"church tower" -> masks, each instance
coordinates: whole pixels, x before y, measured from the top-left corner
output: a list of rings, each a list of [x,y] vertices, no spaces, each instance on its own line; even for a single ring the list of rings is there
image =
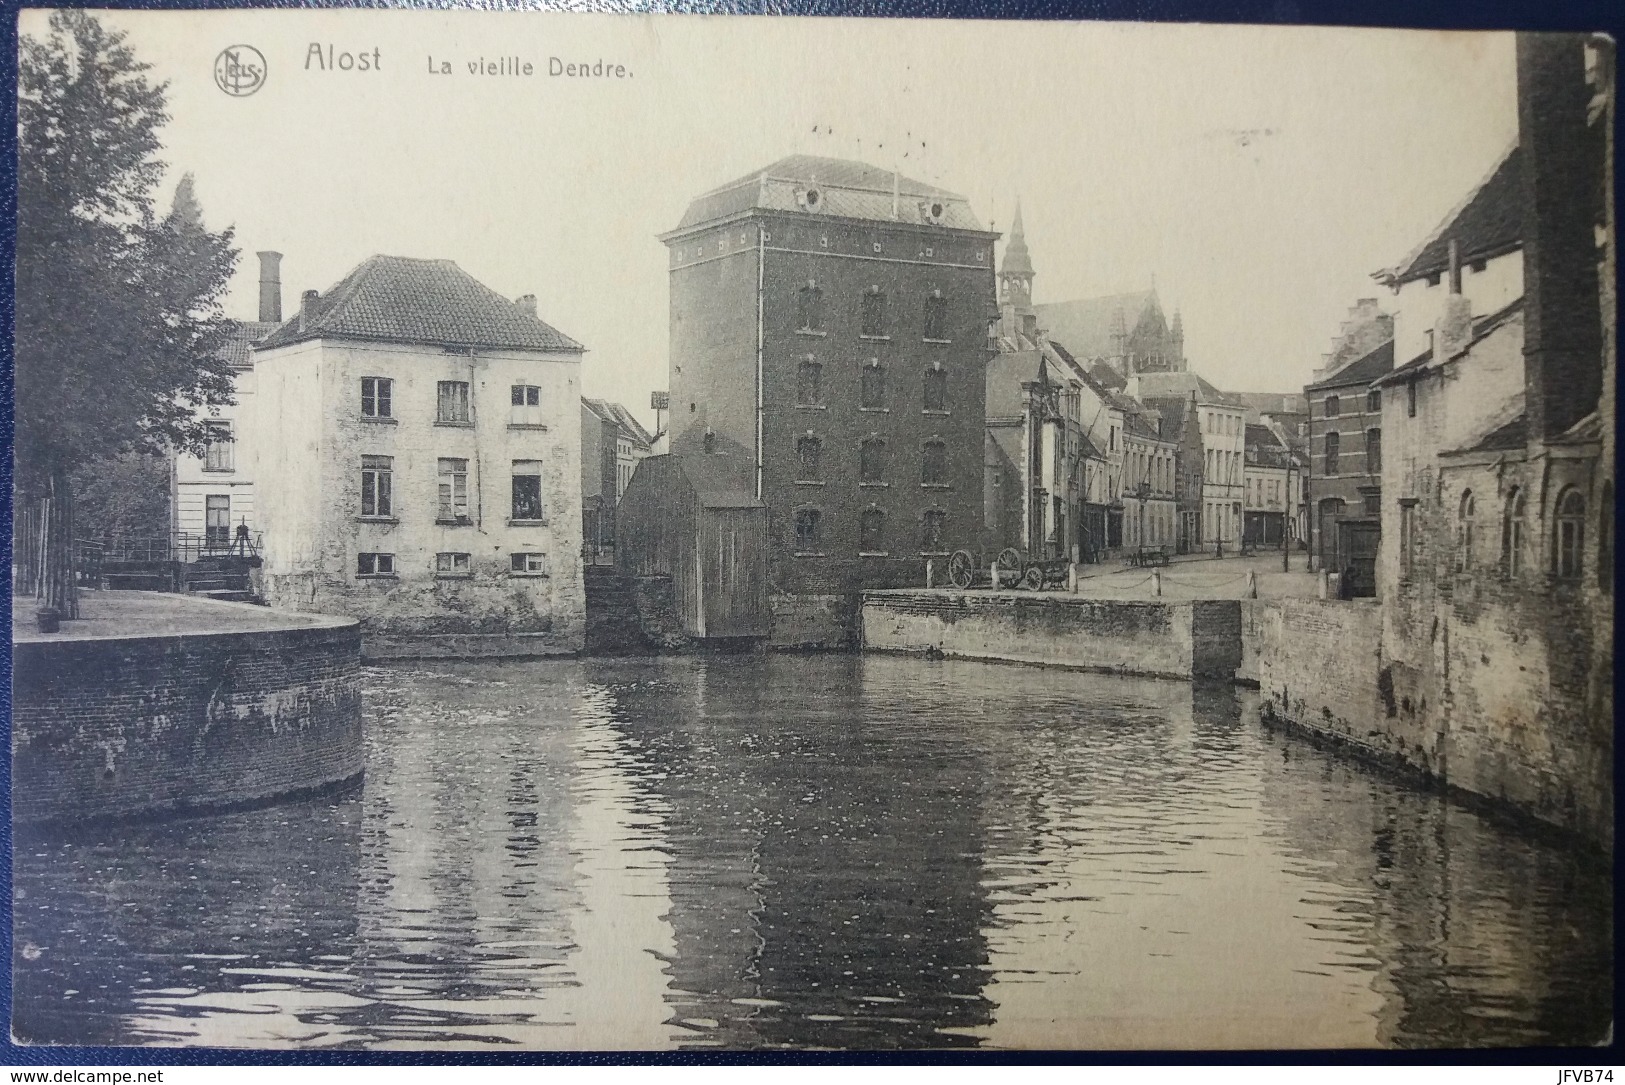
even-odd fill
[[[1184,335],[1181,312],[1176,308],[1170,332],[1170,372],[1183,372],[1187,371],[1184,349]]]
[[[1024,334],[1030,337],[1036,333],[1037,327],[1036,313],[1032,305],[1032,284],[1035,274],[1025,239],[1020,206],[1018,199],[999,277],[1000,309],[1006,334]]]

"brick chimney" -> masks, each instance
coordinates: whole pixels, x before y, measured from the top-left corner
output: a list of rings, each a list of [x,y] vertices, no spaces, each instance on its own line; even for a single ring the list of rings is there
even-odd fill
[[[258,318],[260,322],[271,323],[280,323],[282,319],[280,264],[283,254],[273,251],[261,251],[256,254],[260,263],[259,288],[259,307]]]
[[[1473,323],[1470,303],[1461,292],[1461,274],[1459,244],[1454,238],[1449,243],[1449,292],[1434,330],[1433,347],[1435,363],[1447,361],[1465,349],[1472,339]]]
[[[314,319],[316,305],[320,297],[318,290],[305,290],[302,295],[299,319],[300,330],[305,330],[309,322]]]
[[[534,317],[537,315],[537,300],[535,294],[528,294],[517,298],[515,304],[529,316]]]
[[[1530,441],[1535,442],[1558,436],[1598,407],[1602,379],[1602,348],[1598,269],[1594,230],[1601,145],[1592,143],[1586,117],[1590,92],[1585,79],[1585,38],[1580,34],[1523,32],[1516,39],[1520,153],[1522,157],[1523,253],[1525,292],[1525,379]]]

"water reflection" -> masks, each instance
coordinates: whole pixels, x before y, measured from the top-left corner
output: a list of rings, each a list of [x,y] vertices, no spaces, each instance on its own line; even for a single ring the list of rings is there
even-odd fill
[[[1254,698],[1229,689],[966,663],[832,656],[465,664],[379,669],[368,674],[368,772],[362,791],[339,799],[210,818],[17,840],[14,1033],[30,1042],[474,1049],[1339,1046],[1583,1043],[1601,1036],[1612,1007],[1611,884],[1605,870],[1259,727]]]

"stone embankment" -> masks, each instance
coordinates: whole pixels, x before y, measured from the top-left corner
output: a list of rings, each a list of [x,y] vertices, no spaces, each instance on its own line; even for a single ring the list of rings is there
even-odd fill
[[[359,626],[355,620],[279,612],[251,605],[141,592],[90,592],[82,607],[86,621],[64,623],[60,634],[38,634],[14,618],[12,728],[12,811],[17,823],[80,821],[231,808],[334,789],[360,779],[363,771]]]

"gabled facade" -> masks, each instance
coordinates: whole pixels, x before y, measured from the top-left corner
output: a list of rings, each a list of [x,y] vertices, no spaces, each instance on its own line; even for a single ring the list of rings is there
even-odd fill
[[[789,594],[845,595],[866,587],[923,585],[925,561],[979,543],[983,528],[986,375],[990,324],[996,317],[994,234],[981,228],[965,197],[857,162],[794,155],[694,199],[676,228],[660,238],[669,249],[671,325],[671,450],[740,456],[753,465],[755,493],[769,510],[769,559],[773,585]]]
[[[546,654],[581,650],[584,630],[581,536],[580,344],[536,318],[533,297],[509,302],[451,262],[375,255],[323,295],[307,290],[299,311],[255,348],[256,393],[252,407],[253,455],[264,540],[264,594],[273,605],[360,617],[369,654]]]
[[[617,533],[615,509],[624,495],[639,462],[653,453],[653,438],[636,418],[620,403],[583,397],[581,402],[583,555],[588,564],[613,564]]]

